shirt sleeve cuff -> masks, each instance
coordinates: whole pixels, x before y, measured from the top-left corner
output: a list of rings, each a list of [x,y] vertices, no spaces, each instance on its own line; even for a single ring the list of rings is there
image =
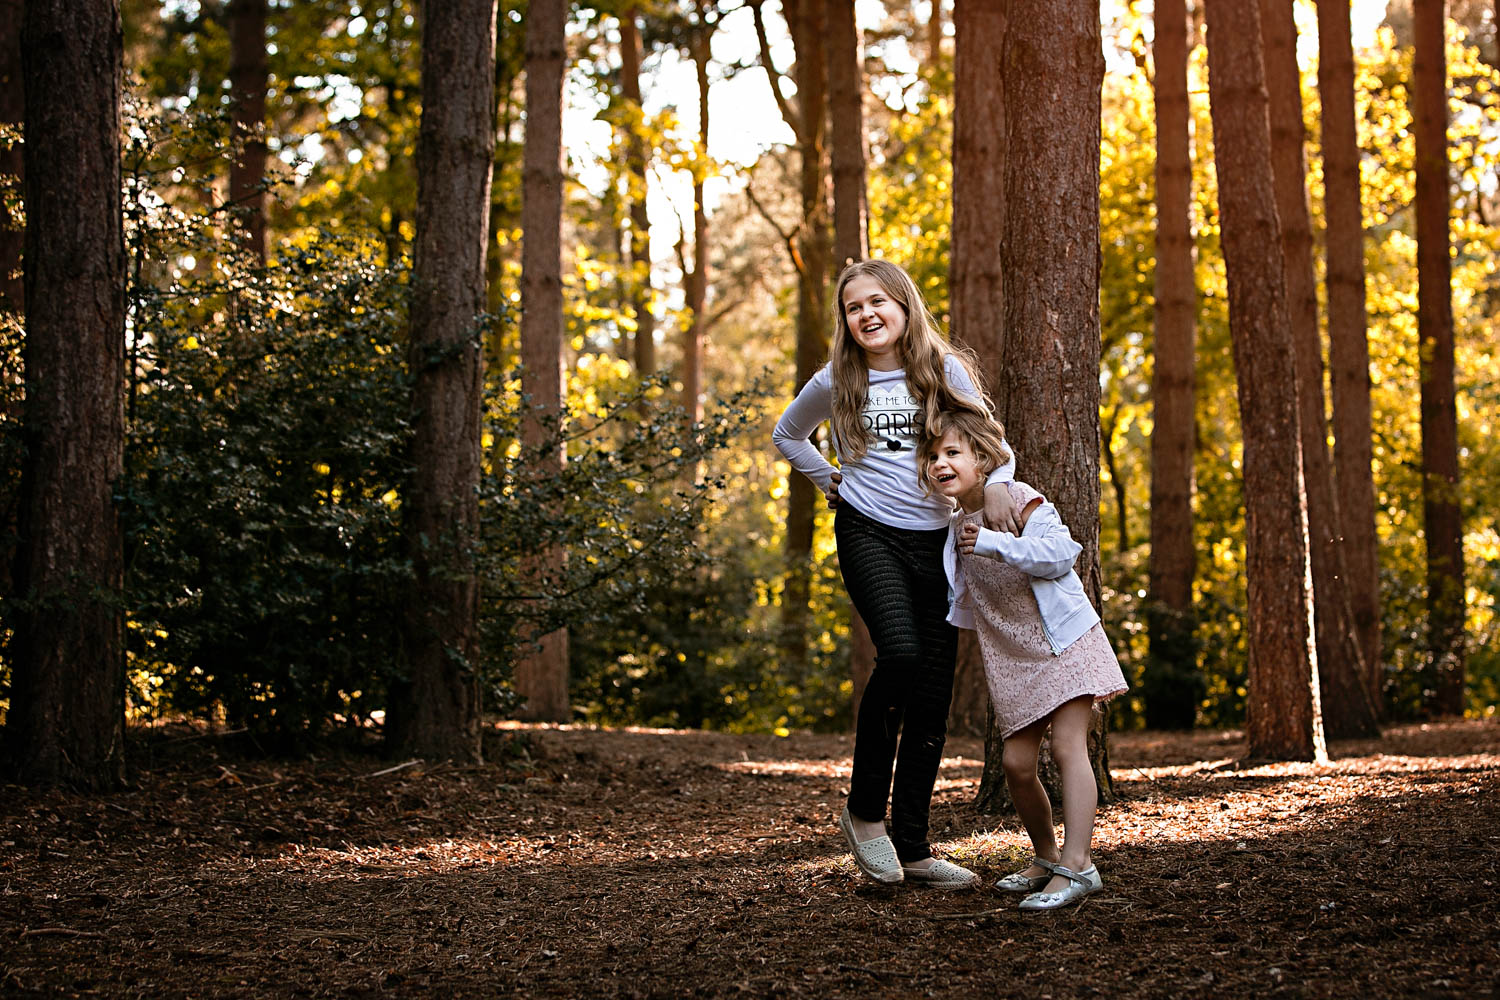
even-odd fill
[[[1003,533],[981,526],[980,526],[973,554],[990,558],[1001,559],[1000,548],[1000,541]]]

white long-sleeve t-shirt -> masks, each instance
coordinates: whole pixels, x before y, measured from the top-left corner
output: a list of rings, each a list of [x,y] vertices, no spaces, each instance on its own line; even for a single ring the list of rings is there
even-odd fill
[[[911,530],[929,530],[947,527],[954,506],[948,498],[922,490],[917,471],[917,452],[922,437],[922,411],[906,380],[904,368],[891,371],[870,370],[867,402],[861,418],[869,434],[865,454],[857,460],[849,460],[835,434],[833,444],[841,465],[836,470],[810,442],[811,435],[832,415],[833,392],[830,366],[825,365],[810,379],[782,415],[773,432],[773,442],[795,470],[807,476],[820,489],[826,489],[835,470],[842,474],[839,497],[867,516],[891,526]],[[949,354],[944,363],[949,386],[978,401],[979,392],[958,360]],[[1010,462],[991,473],[986,483],[1009,482],[1014,478],[1015,461],[1013,453]]]

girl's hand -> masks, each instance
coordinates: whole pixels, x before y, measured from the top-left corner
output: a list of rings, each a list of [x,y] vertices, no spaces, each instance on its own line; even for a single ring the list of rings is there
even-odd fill
[[[965,523],[961,527],[957,542],[957,547],[960,553],[966,556],[972,555],[979,535],[979,525],[972,523]]]
[[[984,508],[983,519],[986,527],[999,531],[1008,531],[1013,534],[1020,535],[1021,525],[1018,510],[1007,484],[997,483],[984,488]]]
[[[830,509],[837,509],[839,501],[838,487],[842,479],[841,473],[833,472],[831,478],[830,483],[824,490],[827,500]]]

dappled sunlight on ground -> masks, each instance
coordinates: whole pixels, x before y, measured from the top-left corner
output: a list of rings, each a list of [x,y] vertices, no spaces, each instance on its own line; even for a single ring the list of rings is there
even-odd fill
[[[1106,885],[1077,909],[1037,919],[991,888],[949,894],[871,884],[856,871],[835,822],[847,788],[852,740],[846,735],[749,736],[506,724],[487,736],[487,765],[430,765],[358,757],[292,762],[237,758],[202,740],[157,745],[134,790],[104,799],[7,789],[0,809],[0,995],[102,992],[107,995],[616,996],[650,983],[641,996],[796,995],[812,997],[1058,995],[1057,967],[1069,969],[1068,996],[1248,995],[1494,997],[1500,958],[1494,927],[1500,920],[1500,724],[1457,722],[1391,728],[1382,740],[1334,744],[1331,763],[1245,763],[1243,733],[1117,733],[1110,744],[1116,800],[1100,810],[1093,852]],[[980,816],[971,805],[985,764],[980,740],[951,738],[933,802],[931,838],[937,853],[974,869],[988,884],[1026,864],[1032,850],[1014,815]]]

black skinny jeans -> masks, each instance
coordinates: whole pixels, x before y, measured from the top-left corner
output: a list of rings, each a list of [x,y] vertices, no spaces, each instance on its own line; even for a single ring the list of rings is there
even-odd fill
[[[883,819],[890,799],[890,835],[902,862],[914,862],[932,855],[927,839],[931,799],[944,748],[954,678],[957,632],[948,622],[948,584],[942,561],[948,529],[908,530],[881,524],[841,501],[834,521],[841,573],[852,602],[869,628],[876,650],[876,663],[859,708],[848,806],[853,815],[868,822]]]

